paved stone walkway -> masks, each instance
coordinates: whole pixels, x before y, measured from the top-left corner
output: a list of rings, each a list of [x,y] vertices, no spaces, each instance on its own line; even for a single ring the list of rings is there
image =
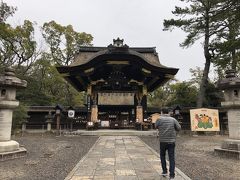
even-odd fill
[[[101,136],[90,150],[86,156],[82,159],[80,161],[65,179],[66,180],[119,180],[164,180],[168,179],[161,176],[161,169],[159,155],[152,149],[137,137],[135,136]],[[176,180],[190,180],[187,176],[178,169],[176,167]]]

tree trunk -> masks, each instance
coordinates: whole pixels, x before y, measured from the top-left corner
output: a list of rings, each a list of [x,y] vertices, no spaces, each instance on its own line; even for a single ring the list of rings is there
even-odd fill
[[[231,69],[235,70],[236,72],[237,68],[237,63],[236,52],[234,49],[231,54],[232,54],[232,64]]]
[[[236,72],[237,65],[236,50],[236,46],[235,48],[232,44],[231,53],[231,59],[232,57],[231,65],[231,69],[235,70]],[[230,23],[229,28],[229,41],[234,43],[235,41],[236,43],[236,33],[237,31],[235,27],[233,27]]]
[[[208,82],[208,76],[210,68],[211,60],[211,55],[209,51],[209,43],[210,39],[209,26],[209,11],[210,10],[206,9],[205,16],[205,34],[204,47],[205,65],[201,82],[200,87],[198,94],[197,101],[197,107],[199,108],[203,107],[204,100],[205,96],[206,87]]]
[[[210,68],[210,59],[208,59],[205,57],[206,60],[204,69],[202,78],[200,86],[200,89],[198,93],[197,102],[197,107],[201,108],[202,106],[203,108],[203,103],[204,101],[206,88],[208,81],[208,76]]]
[[[65,99],[67,103],[69,106],[73,106],[73,95],[71,91],[70,92],[70,87],[68,83],[65,84],[66,90],[67,92],[65,97],[67,98]]]

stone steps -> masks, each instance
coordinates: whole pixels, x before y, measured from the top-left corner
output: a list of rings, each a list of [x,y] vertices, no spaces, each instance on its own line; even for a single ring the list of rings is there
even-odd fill
[[[76,136],[83,135],[100,136],[157,136],[157,131],[155,130],[142,131],[132,130],[112,130],[106,129],[104,130],[80,130],[69,132],[63,132],[63,135],[68,136]]]

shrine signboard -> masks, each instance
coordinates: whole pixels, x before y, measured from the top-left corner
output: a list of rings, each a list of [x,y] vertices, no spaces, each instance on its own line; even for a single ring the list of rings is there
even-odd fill
[[[134,105],[134,93],[98,93],[98,105]]]

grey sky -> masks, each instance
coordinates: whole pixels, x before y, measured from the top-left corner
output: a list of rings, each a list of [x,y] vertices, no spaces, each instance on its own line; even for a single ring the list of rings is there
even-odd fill
[[[168,66],[180,68],[176,78],[180,80],[189,80],[191,77],[189,71],[190,68],[194,68],[197,66],[203,68],[204,64],[203,50],[199,42],[195,45],[187,49],[182,49],[179,45],[184,39],[185,35],[183,32],[177,29],[171,32],[162,31],[163,27],[163,19],[167,19],[174,16],[171,13],[175,5],[182,3],[178,0],[5,0],[3,1],[13,6],[17,6],[18,10],[12,19],[10,19],[11,23],[18,24],[22,23],[26,19],[37,22],[40,27],[45,22],[53,20],[63,25],[71,24],[76,31],[85,32],[92,34],[94,38],[93,42],[94,46],[106,46],[112,43],[112,39],[119,37],[124,39],[124,42],[130,46],[147,47],[155,47],[159,55],[161,64]]]

